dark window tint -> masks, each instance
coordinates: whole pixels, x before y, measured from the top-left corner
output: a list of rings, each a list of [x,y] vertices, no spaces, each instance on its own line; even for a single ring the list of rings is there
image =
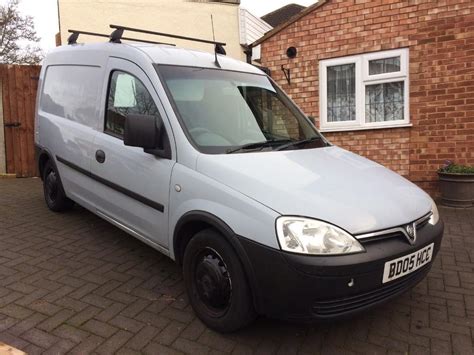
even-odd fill
[[[159,116],[158,110],[150,94],[141,81],[135,77],[127,73],[118,71],[113,71],[110,81],[105,126],[105,131],[117,136],[123,136],[124,128],[125,116],[129,114],[137,114]]]

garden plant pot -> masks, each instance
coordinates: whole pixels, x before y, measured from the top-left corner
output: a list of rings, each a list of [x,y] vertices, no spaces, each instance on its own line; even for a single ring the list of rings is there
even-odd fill
[[[440,184],[441,196],[441,203],[444,205],[454,207],[461,207],[466,208],[474,206],[474,174],[450,173],[438,172]]]

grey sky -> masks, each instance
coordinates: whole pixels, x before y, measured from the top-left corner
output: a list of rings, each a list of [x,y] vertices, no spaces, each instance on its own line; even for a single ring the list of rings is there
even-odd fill
[[[54,47],[55,45],[55,34],[59,31],[58,26],[57,0],[21,0],[20,5],[20,10],[25,14],[33,16],[36,30],[41,39],[41,47],[46,51]],[[246,9],[255,15],[259,17],[290,3],[295,3],[307,6],[316,2],[316,0],[241,0],[241,7]],[[0,3],[4,4],[8,0],[0,0]]]

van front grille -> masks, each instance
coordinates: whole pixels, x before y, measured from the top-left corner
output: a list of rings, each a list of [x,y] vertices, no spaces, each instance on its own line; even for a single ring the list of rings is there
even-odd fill
[[[401,238],[407,241],[407,236],[403,226],[396,227],[387,229],[359,235],[354,236],[363,244],[378,241],[389,238]],[[428,223],[432,214],[431,212],[424,216],[413,222],[416,226],[417,231],[419,231]]]

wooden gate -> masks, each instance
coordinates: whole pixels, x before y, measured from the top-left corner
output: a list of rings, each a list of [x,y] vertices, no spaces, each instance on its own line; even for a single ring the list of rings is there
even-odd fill
[[[34,134],[34,123],[36,94],[40,69],[40,66],[8,65],[0,65],[0,77],[2,92],[3,115],[4,127],[0,127],[0,129],[4,129],[5,137],[6,172],[9,174],[16,174],[17,177],[29,177],[38,175],[35,159]]]

